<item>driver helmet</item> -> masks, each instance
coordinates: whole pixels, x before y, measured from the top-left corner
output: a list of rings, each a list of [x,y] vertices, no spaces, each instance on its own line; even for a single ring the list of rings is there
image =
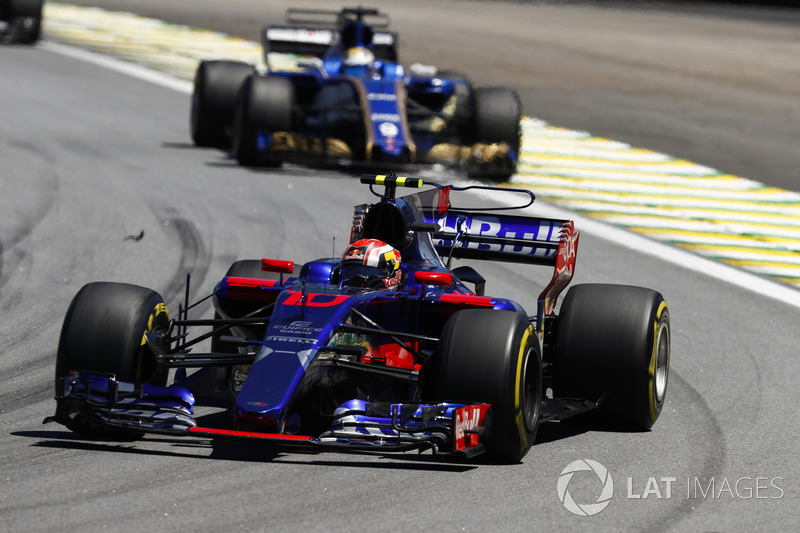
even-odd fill
[[[360,287],[381,289],[398,288],[402,280],[401,259],[400,253],[387,243],[376,239],[361,239],[350,244],[343,255],[341,262],[341,283],[343,287]]]
[[[375,62],[375,57],[371,50],[363,46],[356,46],[346,49],[343,60],[343,71],[344,75],[362,76],[366,74],[372,73]]]

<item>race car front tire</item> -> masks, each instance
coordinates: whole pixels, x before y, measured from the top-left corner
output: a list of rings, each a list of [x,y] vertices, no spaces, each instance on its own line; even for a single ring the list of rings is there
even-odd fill
[[[608,427],[635,430],[648,430],[658,419],[664,404],[670,364],[670,323],[668,307],[661,294],[653,290],[634,286],[602,284],[580,284],[572,287],[564,298],[557,323],[554,347],[554,394],[559,398],[602,399],[598,408],[578,417]]]
[[[522,108],[518,94],[511,89],[503,87],[485,87],[472,90],[472,122],[465,140],[465,144],[505,144],[509,151],[508,156],[487,161],[469,161],[467,170],[470,177],[499,182],[507,180],[515,173],[521,145],[521,126]]]
[[[215,147],[222,148],[230,146],[231,141],[230,132],[233,124],[237,95],[243,80],[256,71],[253,66],[243,62],[233,61],[213,60],[200,62],[196,71],[191,102],[190,125],[192,138],[195,145],[203,147]]]
[[[268,148],[259,146],[259,134],[270,135],[275,132],[292,132],[293,115],[295,104],[295,90],[290,80],[280,76],[267,76],[254,74],[245,79],[238,94],[234,123],[233,156],[241,165],[279,167],[284,160],[278,155],[270,154]]]
[[[74,371],[85,371],[114,374],[118,380],[165,386],[168,378],[168,369],[159,364],[145,340],[145,334],[168,330],[169,316],[162,297],[152,290],[129,284],[105,282],[88,283],[76,294],[69,307],[63,323],[56,357],[55,376],[56,380],[69,375]],[[91,434],[94,430],[84,419],[76,418],[74,423],[67,426],[74,431]]]
[[[480,309],[469,309],[456,312],[447,322],[442,333],[436,362],[434,394],[440,401],[459,403],[491,403],[491,429],[485,443],[490,460],[505,463],[518,463],[527,453],[534,442],[540,418],[542,394],[542,370],[538,338],[526,316],[518,312]]]
[[[13,41],[22,44],[34,44],[40,39],[43,4],[43,0],[0,0],[0,15],[2,19],[12,25],[11,33],[16,34],[16,38],[12,37]]]

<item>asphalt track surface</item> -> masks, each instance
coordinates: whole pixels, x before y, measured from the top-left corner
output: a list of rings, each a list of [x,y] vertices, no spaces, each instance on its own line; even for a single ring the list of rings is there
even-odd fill
[[[0,436],[0,511],[5,531],[100,530],[304,530],[442,529],[446,531],[526,530],[603,531],[794,531],[800,472],[796,456],[798,430],[794,394],[799,377],[796,346],[799,309],[629,249],[590,231],[582,236],[575,282],[625,283],[658,288],[669,302],[673,325],[673,356],[667,406],[652,432],[630,434],[549,425],[541,428],[538,442],[522,464],[511,466],[450,464],[416,456],[355,456],[335,454],[271,454],[254,446],[159,438],[130,443],[88,441],[40,421],[52,412],[53,362],[61,321],[72,296],[84,283],[101,279],[142,284],[161,292],[174,311],[186,271],[192,271],[196,295],[206,293],[234,259],[265,256],[303,261],[330,254],[332,235],[340,249],[348,235],[351,206],[366,199],[365,190],[347,175],[293,167],[278,173],[241,169],[219,152],[192,148],[187,133],[188,96],[39,47],[0,49],[0,100],[4,115],[0,128],[0,310],[0,418],[4,430]],[[572,516],[559,502],[556,485],[563,467],[578,459],[594,459],[609,469],[616,487],[609,507],[593,517]],[[551,272],[518,266],[480,264],[490,293],[514,297],[530,309]],[[598,496],[597,479],[576,477],[569,488],[575,501],[590,502]],[[656,478],[661,498],[628,498],[645,493],[649,478]],[[769,171],[773,153],[767,149],[749,163]],[[714,497],[695,493],[696,479],[704,490],[714,479]],[[194,17],[217,18],[199,2]],[[719,20],[706,14],[695,21],[699,28]],[[664,478],[675,478],[669,499]],[[252,19],[243,8],[233,20]],[[697,154],[680,156],[711,165]],[[142,240],[125,239],[144,230]],[[459,37],[442,29],[442,39]],[[580,21],[569,11],[573,29]]]

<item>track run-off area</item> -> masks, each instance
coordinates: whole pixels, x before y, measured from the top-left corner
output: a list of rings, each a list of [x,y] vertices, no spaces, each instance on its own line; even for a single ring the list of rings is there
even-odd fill
[[[541,200],[697,254],[796,287],[800,285],[800,194],[770,186],[665,154],[594,136],[590,133],[557,127],[532,117],[525,119],[523,125],[523,146],[518,171],[510,185],[529,187]],[[173,24],[132,14],[48,2],[45,7],[44,34],[47,40],[83,47],[166,73],[176,78],[176,88],[191,92],[191,85],[177,80],[191,80],[199,60],[219,58],[235,59],[263,66],[261,44],[206,30]]]

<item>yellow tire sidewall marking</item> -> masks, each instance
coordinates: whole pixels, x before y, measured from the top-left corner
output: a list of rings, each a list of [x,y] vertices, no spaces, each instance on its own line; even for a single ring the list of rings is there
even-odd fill
[[[655,369],[657,361],[658,349],[660,335],[661,319],[664,312],[667,308],[666,302],[662,300],[659,306],[653,326],[653,340],[652,351],[648,371],[648,399],[651,421],[655,422],[660,413],[660,409],[656,413],[656,401],[654,388],[655,384]]]
[[[521,403],[520,398],[521,394],[523,369],[525,358],[527,343],[528,339],[534,330],[532,324],[525,331],[520,342],[520,347],[516,369],[515,390],[515,419],[520,439],[520,452],[524,452],[528,448],[526,424],[524,418],[524,409],[521,408]]]

